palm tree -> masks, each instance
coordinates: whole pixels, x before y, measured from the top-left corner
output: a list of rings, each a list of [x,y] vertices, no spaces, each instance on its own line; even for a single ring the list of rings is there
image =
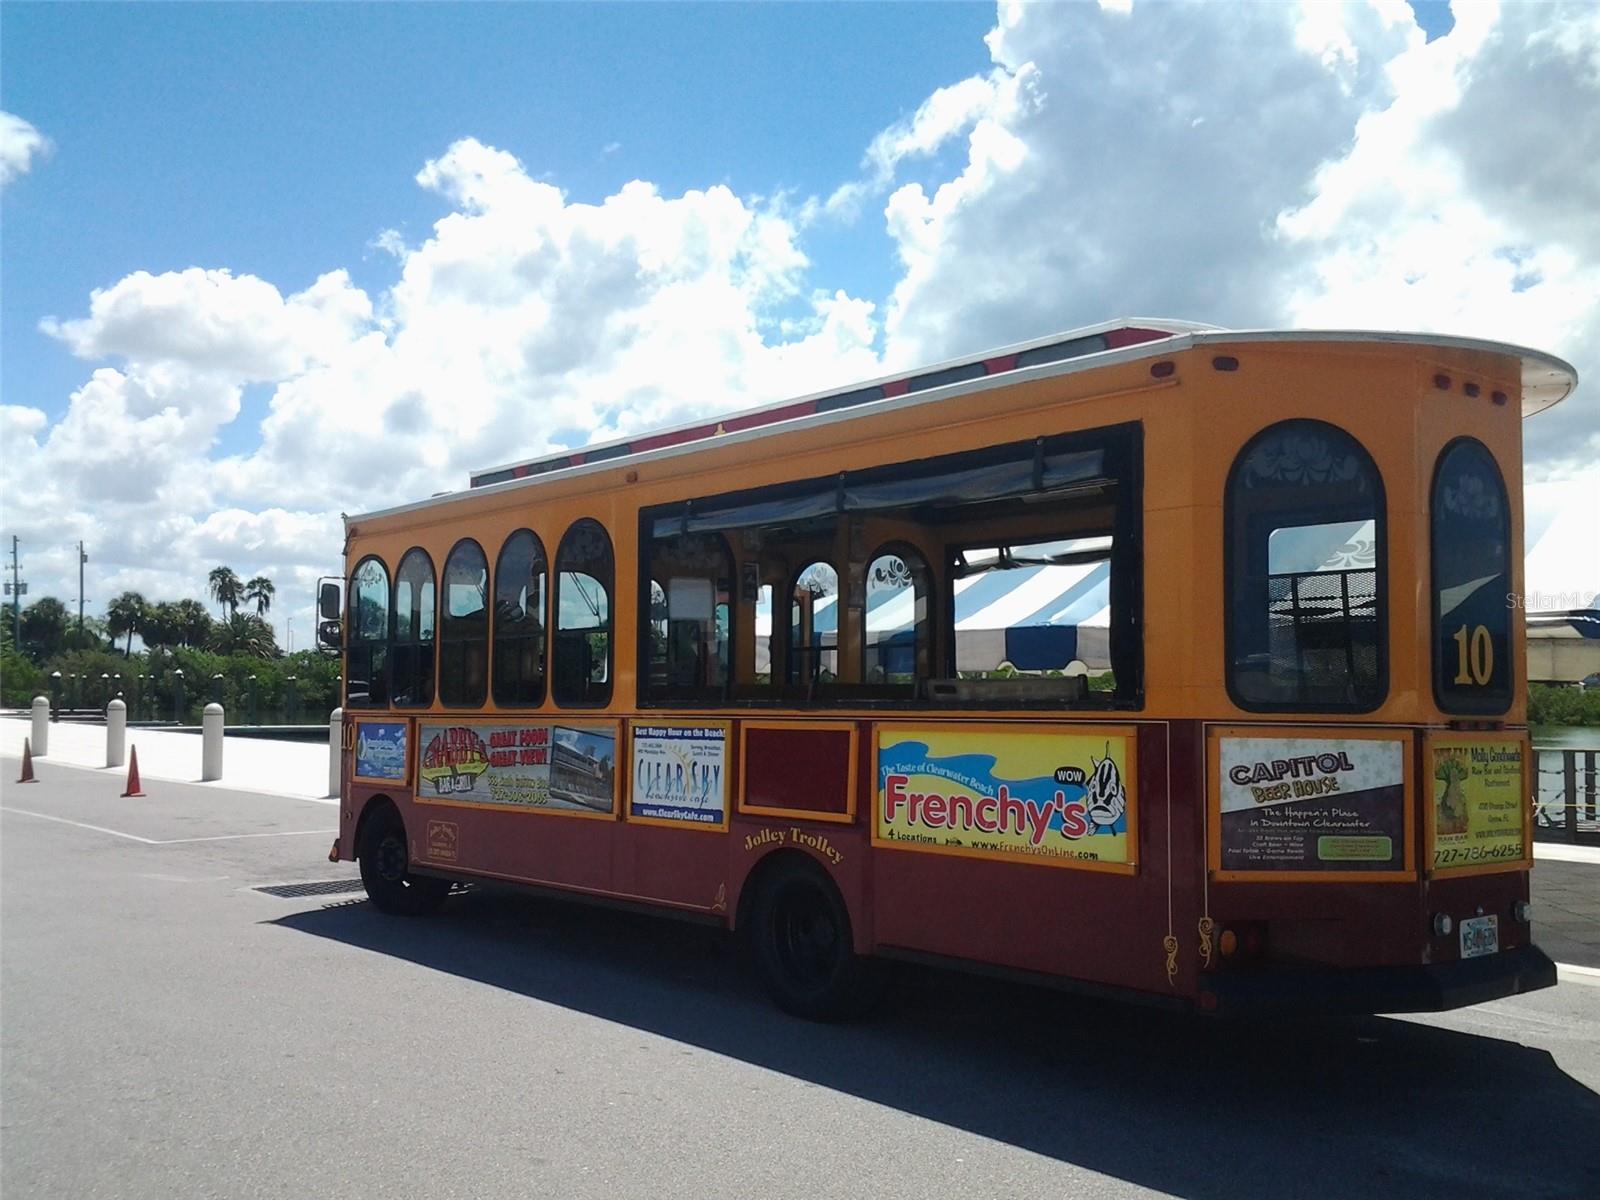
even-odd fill
[[[178,602],[173,606],[177,624],[176,630],[180,644],[198,648],[204,647],[210,639],[213,622],[201,603],[192,599],[185,599]]]
[[[115,639],[125,634],[127,638],[125,658],[131,657],[131,638],[136,633],[142,634],[147,615],[147,604],[140,593],[125,590],[111,602],[107,610],[107,629],[111,637]]]
[[[208,576],[209,592],[224,610],[224,617],[233,615],[244,594],[244,588],[234,571],[226,566],[219,566],[212,569]]]
[[[173,602],[163,601],[147,608],[139,632],[147,647],[172,646],[182,642],[181,619]]]
[[[256,615],[263,616],[270,609],[272,600],[275,594],[275,587],[269,579],[263,576],[255,576],[244,586],[243,599],[247,602],[254,602],[256,606]]]
[[[222,654],[242,654],[261,659],[274,658],[278,652],[273,631],[260,616],[252,614],[237,614],[224,623],[214,624],[207,644],[209,649]]]

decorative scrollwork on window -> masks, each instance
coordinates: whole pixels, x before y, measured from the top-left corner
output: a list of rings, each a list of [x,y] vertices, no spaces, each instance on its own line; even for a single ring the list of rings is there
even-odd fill
[[[869,588],[876,590],[884,588],[891,589],[899,589],[912,586],[912,575],[910,567],[901,557],[894,555],[882,555],[872,563],[869,581]]]
[[[1245,465],[1244,486],[1253,487],[1265,484],[1300,486],[1346,484],[1364,492],[1366,484],[1362,458],[1357,454],[1335,446],[1329,437],[1300,430],[1285,430],[1262,440],[1252,451]]]

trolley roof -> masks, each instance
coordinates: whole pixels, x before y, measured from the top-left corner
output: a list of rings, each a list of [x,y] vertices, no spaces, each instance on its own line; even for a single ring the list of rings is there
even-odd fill
[[[687,453],[714,438],[720,444],[746,441],[795,427],[794,422],[816,425],[986,390],[997,386],[1174,353],[1209,344],[1313,342],[1409,345],[1501,355],[1520,359],[1524,418],[1560,402],[1577,386],[1576,370],[1554,355],[1508,343],[1427,333],[1368,331],[1235,330],[1183,320],[1130,318],[1105,322],[902,373],[700,421],[472,472],[470,491],[498,491],[525,486],[556,473],[569,477],[624,465],[625,460],[646,461]],[[344,518],[346,522],[400,514],[460,500],[467,492],[449,492],[426,500]]]

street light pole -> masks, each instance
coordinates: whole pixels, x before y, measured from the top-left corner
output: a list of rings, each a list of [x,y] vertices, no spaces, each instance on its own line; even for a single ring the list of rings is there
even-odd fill
[[[80,647],[82,638],[84,617],[83,613],[84,605],[84,565],[87,561],[87,557],[81,540],[78,544],[79,568],[78,611],[77,631],[79,636]]]
[[[18,555],[19,537],[13,534],[12,561],[11,568],[13,577],[11,587],[13,612],[14,626],[14,643],[17,653],[21,653],[22,642],[20,620],[20,598],[27,586],[21,581]]]

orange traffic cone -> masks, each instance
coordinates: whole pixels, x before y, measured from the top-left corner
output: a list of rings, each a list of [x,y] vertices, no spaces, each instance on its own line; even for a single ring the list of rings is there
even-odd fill
[[[130,748],[129,771],[126,790],[122,794],[122,798],[137,797],[143,797],[137,763],[137,753],[136,746]]]
[[[33,769],[30,739],[25,737],[21,773],[18,783],[37,782]]]

